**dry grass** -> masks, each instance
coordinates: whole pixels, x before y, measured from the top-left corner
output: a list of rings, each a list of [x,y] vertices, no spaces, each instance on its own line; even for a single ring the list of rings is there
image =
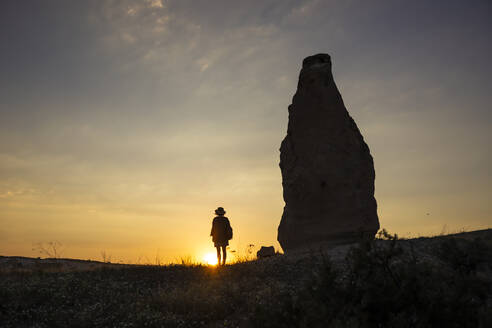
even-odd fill
[[[32,261],[18,268],[11,260],[10,269],[0,273],[0,327],[109,327],[311,327],[370,327],[376,325],[382,327],[429,327],[438,320],[446,321],[447,326],[485,327],[492,322],[491,285],[492,231],[471,232],[476,238],[455,238],[448,236],[401,241],[388,234],[380,234],[381,239],[355,248],[342,247],[327,254],[313,254],[290,256],[278,256],[264,260],[244,261],[222,267],[204,266],[190,257],[180,258],[180,264],[158,265],[121,265],[90,261],[78,261],[57,259]],[[433,302],[440,306],[432,307]]]

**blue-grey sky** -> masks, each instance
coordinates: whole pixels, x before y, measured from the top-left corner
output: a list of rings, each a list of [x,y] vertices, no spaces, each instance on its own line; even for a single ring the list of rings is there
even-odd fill
[[[236,231],[231,247],[242,253],[247,244],[278,246],[276,232],[283,206],[278,147],[286,132],[287,108],[295,91],[302,58],[322,51],[332,56],[334,75],[346,105],[368,143],[375,160],[377,197],[381,226],[406,236],[491,227],[491,113],[492,3],[488,1],[281,1],[161,1],[157,0],[25,1],[3,0],[0,9],[0,255],[33,255],[32,243],[58,240],[64,244],[66,257],[97,258],[102,250],[125,262],[158,255],[168,261],[187,254],[199,258],[213,247],[208,236],[213,209],[224,205]]]

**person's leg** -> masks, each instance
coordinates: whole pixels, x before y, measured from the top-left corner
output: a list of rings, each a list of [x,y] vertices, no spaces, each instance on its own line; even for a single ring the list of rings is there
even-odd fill
[[[222,263],[220,262],[221,260],[220,246],[216,246],[217,253],[217,257],[218,261],[217,264],[219,265]]]
[[[222,251],[223,261],[223,265],[225,265],[226,261],[227,254],[226,251],[226,246],[222,246]]]

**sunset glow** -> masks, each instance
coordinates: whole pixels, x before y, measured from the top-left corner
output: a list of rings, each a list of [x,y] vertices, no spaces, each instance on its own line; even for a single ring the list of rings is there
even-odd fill
[[[284,207],[279,147],[287,132],[288,108],[296,89],[303,58],[320,52],[331,54],[335,79],[347,108],[362,133],[374,159],[376,197],[380,226],[403,237],[482,229],[492,226],[492,151],[492,117],[490,85],[492,51],[490,1],[282,1],[107,0],[47,1],[1,1],[0,11],[2,49],[0,59],[0,255],[44,257],[33,245],[58,241],[63,247],[62,257],[101,260],[106,253],[114,263],[170,263],[188,255],[213,265],[217,261],[210,233],[215,208],[223,206],[235,232],[229,247],[240,254],[253,243],[252,255],[263,245],[278,248],[277,231]]]
[[[204,255],[203,258],[204,263],[210,265],[214,266],[218,264],[217,256],[216,253],[208,253]]]

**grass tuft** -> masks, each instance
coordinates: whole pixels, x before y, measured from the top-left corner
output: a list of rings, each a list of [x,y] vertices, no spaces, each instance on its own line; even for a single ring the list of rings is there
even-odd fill
[[[363,240],[346,253],[345,259],[334,261],[333,252],[291,256],[277,256],[259,261],[247,261],[221,267],[213,267],[200,264],[190,257],[181,258],[180,264],[165,265],[128,265],[106,264],[87,271],[23,270],[0,272],[0,327],[205,327],[468,327],[492,327],[492,256],[491,231],[470,235],[402,240],[382,229],[375,240]]]

